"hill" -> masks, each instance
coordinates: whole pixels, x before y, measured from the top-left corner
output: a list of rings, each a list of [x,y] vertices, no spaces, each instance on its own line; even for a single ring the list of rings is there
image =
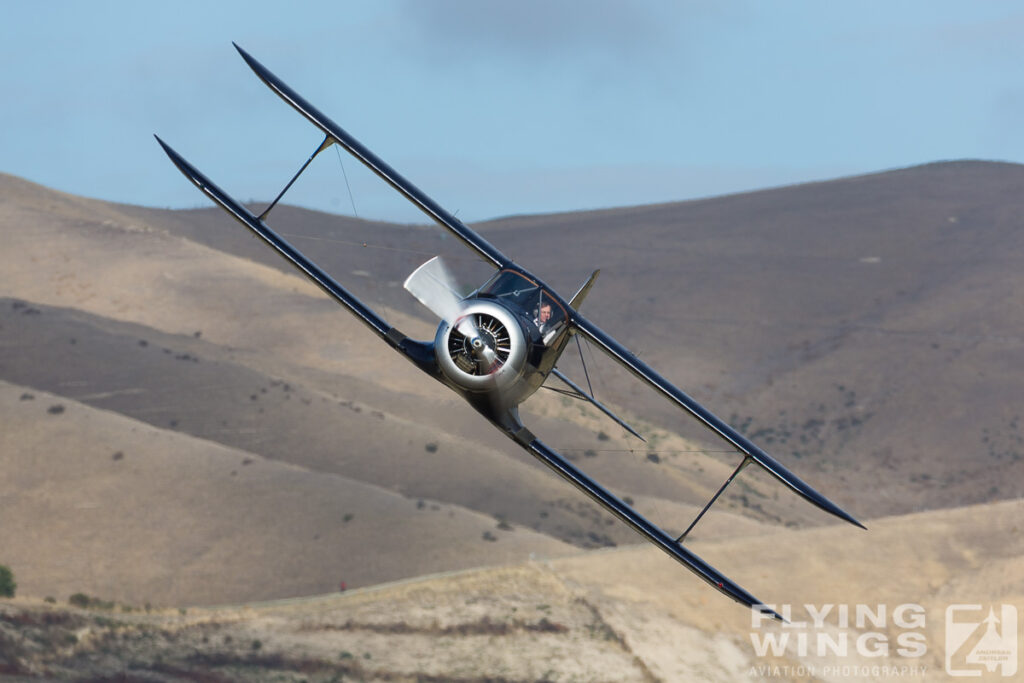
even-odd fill
[[[1024,544],[1018,530],[1024,503],[1016,501],[877,519],[870,534],[851,535],[843,527],[779,530],[753,537],[700,542],[699,551],[743,568],[744,580],[758,583],[802,626],[752,622],[750,614],[681,573],[673,562],[649,547],[595,551],[571,557],[433,576],[324,597],[153,613],[127,605],[78,609],[26,600],[0,602],[0,672],[58,678],[123,676],[135,680],[285,680],[464,681],[585,680],[594,681],[947,680],[944,611],[955,603],[1024,605]],[[951,653],[956,670],[984,671],[961,654]],[[780,545],[814,548],[799,558],[777,552]],[[847,646],[840,652],[817,646],[819,635]],[[776,652],[762,645],[770,638],[780,647]],[[802,653],[799,634],[810,644]]]
[[[857,177],[689,202],[566,214],[514,217],[475,226],[494,243],[563,292],[573,291],[594,266],[603,272],[585,307],[588,315],[690,393],[811,478],[838,477],[845,485],[833,495],[846,507],[856,498],[868,509],[889,513],[1024,496],[1024,441],[1016,401],[1021,385],[1005,368],[1020,364],[1024,259],[1024,166],[959,160]],[[419,263],[435,253],[445,254],[468,283],[479,282],[486,272],[438,230],[371,223],[284,207],[273,222],[327,269],[364,288],[364,295],[414,315],[417,307],[398,285]],[[289,267],[212,209],[190,212],[134,213],[170,231],[284,269]],[[692,438],[702,438],[667,404],[614,368],[601,367],[603,396]],[[936,396],[956,407],[936,411]]]
[[[494,243],[566,293],[597,265],[604,270],[584,309],[600,326],[630,345],[685,390],[740,427],[819,489],[861,518],[1024,496],[1017,377],[1005,368],[1020,366],[1022,167],[982,162],[956,162],[694,202],[571,214],[510,218],[477,226]],[[636,537],[493,431],[453,396],[444,395],[218,210],[167,211],[111,204],[70,196],[3,175],[0,185],[3,356],[0,377],[10,388],[4,410],[20,415],[22,394],[44,395],[67,413],[33,412],[33,420],[9,419],[4,458],[17,471],[31,471],[30,454],[50,448],[73,461],[76,449],[129,453],[115,443],[124,440],[163,466],[129,477],[100,458],[87,475],[107,477],[112,491],[151,491],[193,480],[197,463],[130,441],[140,431],[177,438],[211,467],[222,448],[241,461],[267,463],[286,489],[295,471],[374,501],[392,500],[390,533],[362,536],[376,559],[345,570],[354,585],[529,556],[636,542]],[[526,404],[527,424],[668,529],[681,529],[737,461],[621,371],[588,355],[597,393],[652,437],[641,446],[591,410],[544,393]],[[446,254],[465,283],[479,281],[488,271],[435,228],[381,224],[279,206],[271,221],[288,237],[407,332],[429,338],[433,324],[399,286],[406,273],[435,253]],[[713,538],[784,524],[799,527],[832,522],[750,469],[697,531]],[[208,604],[234,598],[237,586],[205,586],[203,571],[179,573],[181,584],[133,583],[134,565],[104,566],[106,584],[89,580],[89,556],[68,563],[79,586],[108,598]],[[296,577],[287,590],[256,570],[248,580],[246,599],[293,595],[335,582],[338,550],[322,557],[292,552]],[[46,551],[25,541],[22,527],[0,528],[0,547],[20,548],[16,565],[35,567],[37,595],[71,590]],[[275,512],[284,519],[308,519],[322,537],[332,519],[340,534],[350,513],[311,494],[279,498]],[[158,537],[173,530],[179,511],[174,495],[136,498],[157,505],[150,516],[127,520]],[[81,429],[76,443],[52,428],[70,414],[119,416],[117,437]],[[4,497],[0,514],[9,519],[52,520],[50,496]],[[471,531],[420,524],[423,508],[452,509]],[[225,528],[195,525],[189,540],[215,558]],[[291,548],[295,527],[262,524],[261,548]],[[210,518],[236,518],[229,501],[209,489]],[[38,523],[69,547],[83,528]],[[132,534],[108,534],[98,548],[116,557]],[[491,552],[519,530],[529,541]],[[421,544],[402,543],[407,525],[419,530]],[[33,440],[48,432],[58,448]]]

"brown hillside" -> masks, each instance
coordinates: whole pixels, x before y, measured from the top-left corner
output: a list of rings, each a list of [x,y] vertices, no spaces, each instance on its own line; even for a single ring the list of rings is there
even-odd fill
[[[1024,166],[962,160],[857,177],[697,201],[589,212],[509,218],[476,226],[488,239],[567,294],[596,266],[604,270],[584,310],[607,331],[633,347],[668,377],[809,477],[835,476],[846,490],[831,492],[847,507],[859,500],[864,510],[895,512],[1024,495],[1024,444],[1018,398],[1022,391],[1018,375],[1005,370],[1022,365],[1024,312]],[[273,223],[329,270],[361,286],[359,272],[379,278],[364,288],[366,295],[413,313],[417,309],[397,284],[420,262],[438,251],[460,257],[466,283],[479,281],[481,271],[436,230],[370,223],[283,207]],[[213,208],[190,213],[132,210],[169,230],[283,268],[287,267]],[[634,406],[670,429],[688,429],[672,408],[623,374],[602,367],[607,379],[600,388],[613,403]]]
[[[696,202],[573,214],[511,218],[478,226],[494,243],[568,295],[595,265],[604,270],[584,309],[600,326],[630,345],[681,387],[746,431],[806,479],[862,519],[904,511],[1018,497],[1024,480],[1024,445],[1018,408],[1022,316],[1021,166],[962,161]],[[65,195],[4,175],[0,180],[0,271],[2,275],[0,381],[126,417],[130,423],[255,456],[279,466],[400,495],[413,510],[422,499],[535,533],[540,545],[567,541],[581,548],[635,542],[636,537],[496,434],[465,406],[420,375],[217,209],[181,212],[121,206]],[[705,436],[622,372],[588,355],[598,394],[653,436],[645,448],[581,405],[545,394],[529,402],[526,420],[535,431],[669,529],[680,528],[734,466],[736,458],[707,440],[702,454],[687,440]],[[387,225],[280,207],[271,222],[344,283],[411,334],[432,335],[428,315],[400,289],[405,274],[435,253],[447,254],[465,283],[478,282],[488,270],[435,228]],[[807,525],[832,521],[749,469],[699,530],[703,538],[758,530],[760,523]],[[433,570],[465,567],[460,530],[432,527],[425,541],[438,550]],[[412,576],[421,571],[414,545],[390,556],[388,577]],[[10,431],[4,456],[20,463],[34,426],[22,436]],[[35,520],[39,499],[29,497],[4,510]],[[289,498],[285,516],[303,515],[302,498]],[[168,481],[189,481],[189,468],[165,472]],[[175,498],[162,497],[161,514],[173,514]],[[312,577],[323,569],[319,559],[306,566]]]
[[[50,677],[129,676],[167,680],[292,680],[329,681],[341,677],[358,680],[557,681],[856,681],[875,680],[946,681],[945,609],[953,604],[1010,605],[1024,618],[1024,549],[1018,529],[1024,504],[1014,501],[878,519],[871,534],[850,535],[843,527],[774,531],[759,538],[702,542],[698,548],[792,616],[792,625],[752,624],[751,613],[705,587],[651,547],[595,551],[574,557],[428,577],[330,596],[147,615],[139,610],[82,610],[25,600],[0,603],[0,655],[13,673],[47,673]],[[788,635],[781,653],[759,655],[753,640]],[[959,670],[977,671],[983,680],[1010,680],[996,672],[989,674],[962,655],[952,660]],[[847,644],[844,654],[816,648],[818,635]],[[881,623],[856,619],[858,604],[881,616]],[[921,647],[904,657],[898,652],[909,634]],[[780,546],[808,548],[800,557],[777,552]],[[800,653],[800,633],[811,643],[806,653]],[[818,628],[806,604],[823,616]]]

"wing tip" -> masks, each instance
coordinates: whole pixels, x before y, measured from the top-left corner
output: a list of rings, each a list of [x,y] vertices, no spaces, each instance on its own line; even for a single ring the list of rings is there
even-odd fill
[[[714,583],[715,587],[736,601],[755,611],[768,616],[784,624],[788,624],[790,622],[768,605],[760,601],[752,595],[730,580],[720,575]]]
[[[805,484],[806,487],[813,496],[804,494],[804,497],[821,509],[851,524],[864,530],[868,528],[851,515],[827,498]]]
[[[158,135],[154,133],[154,137],[164,151],[171,160],[182,172],[191,177],[191,174],[188,172],[187,165],[183,166],[185,160],[171,146],[161,139]]]
[[[800,496],[820,509],[862,529],[867,530],[865,526],[855,518],[805,482],[777,461],[758,449],[749,456],[757,464],[789,487]]]
[[[789,624],[790,622],[776,611],[770,607],[763,604],[755,604],[750,606],[752,610],[755,610],[772,618],[784,624]]]
[[[202,189],[207,182],[198,171],[168,144],[163,141],[158,135],[154,134],[154,136],[166,154],[183,175],[184,175],[194,184]]]
[[[273,89],[277,89],[271,82],[275,79],[266,68],[249,53],[232,40],[232,45],[250,68],[260,79]]]

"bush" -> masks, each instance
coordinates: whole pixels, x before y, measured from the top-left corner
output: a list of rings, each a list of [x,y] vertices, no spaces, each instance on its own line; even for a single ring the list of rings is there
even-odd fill
[[[14,597],[17,586],[12,572],[6,565],[0,565],[0,597]]]
[[[68,601],[71,605],[82,608],[86,608],[91,604],[91,599],[85,593],[75,593],[69,597]]]
[[[75,593],[69,597],[68,602],[73,606],[85,609],[114,610],[116,604],[112,601],[107,601],[96,597],[92,597],[82,593]]]

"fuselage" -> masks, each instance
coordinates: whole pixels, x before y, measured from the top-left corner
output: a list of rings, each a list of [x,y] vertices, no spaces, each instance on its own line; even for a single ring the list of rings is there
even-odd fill
[[[482,412],[491,417],[511,411],[541,387],[555,365],[571,335],[569,322],[572,311],[563,300],[536,278],[517,269],[508,268],[500,271],[461,302],[459,316],[451,322],[443,321],[438,328],[433,345],[440,379]]]

